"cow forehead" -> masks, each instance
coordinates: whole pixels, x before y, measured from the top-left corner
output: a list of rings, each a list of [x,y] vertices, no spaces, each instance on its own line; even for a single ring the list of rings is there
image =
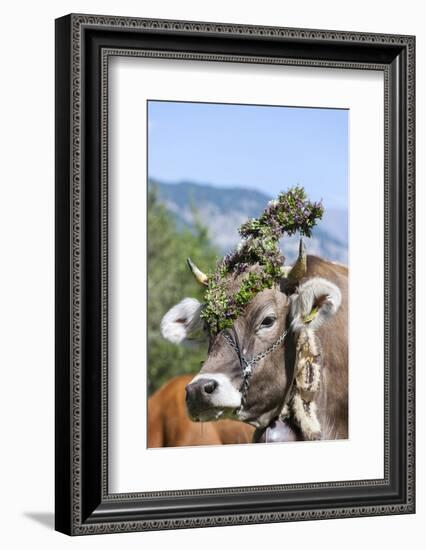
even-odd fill
[[[241,337],[247,336],[251,332],[255,333],[256,326],[264,317],[272,314],[276,315],[278,320],[285,321],[290,302],[287,296],[276,287],[271,289],[266,289],[256,295],[252,299],[246,306],[243,314],[235,320],[234,327]],[[223,346],[224,339],[214,337],[211,343],[210,352],[213,357],[220,350],[226,354],[233,355],[232,349],[227,345]]]
[[[289,302],[287,295],[279,290],[279,288],[275,287],[270,289],[266,289],[255,295],[251,301],[247,304],[245,313],[242,318],[248,321],[251,317],[261,313],[269,308],[274,309],[276,314],[285,314],[285,310]]]

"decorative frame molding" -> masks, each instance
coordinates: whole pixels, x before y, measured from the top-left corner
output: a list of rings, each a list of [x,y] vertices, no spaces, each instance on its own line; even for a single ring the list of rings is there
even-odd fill
[[[353,33],[330,31],[86,15],[70,15],[56,20],[56,426],[56,529],[72,535],[317,519],[410,513],[414,513],[414,375],[414,313],[415,103],[415,39],[411,36]],[[108,58],[115,55],[199,60],[292,65],[383,71],[385,80],[385,320],[385,393],[384,480],[372,480],[144,493],[108,494],[107,453],[108,356],[107,352],[108,288],[107,272],[108,194],[107,140],[108,110]],[[186,498],[187,505],[178,508],[172,502]],[[204,512],[203,507],[216,508],[216,512]]]

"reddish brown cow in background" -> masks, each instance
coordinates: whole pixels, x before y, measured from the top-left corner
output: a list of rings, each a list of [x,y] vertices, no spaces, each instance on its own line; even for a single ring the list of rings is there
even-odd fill
[[[185,387],[192,381],[193,375],[182,375],[171,379],[152,395],[148,401],[148,447],[165,447],[234,444],[251,442],[254,430],[251,426],[237,421],[229,420],[220,420],[215,422],[195,423],[188,418],[185,402]]]

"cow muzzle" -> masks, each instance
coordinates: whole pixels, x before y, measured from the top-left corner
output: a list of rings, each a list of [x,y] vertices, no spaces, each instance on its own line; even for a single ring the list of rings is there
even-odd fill
[[[231,383],[227,376],[220,374],[206,374],[197,375],[186,387],[186,404],[189,417],[194,421],[208,421],[217,420],[221,417],[232,417],[236,408],[240,407],[241,401],[241,394]]]

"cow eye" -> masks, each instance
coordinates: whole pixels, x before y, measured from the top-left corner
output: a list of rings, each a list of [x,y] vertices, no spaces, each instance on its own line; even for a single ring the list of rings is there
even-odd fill
[[[268,316],[266,317],[265,317],[260,325],[260,328],[268,328],[272,326],[276,320],[277,319],[273,316]]]

